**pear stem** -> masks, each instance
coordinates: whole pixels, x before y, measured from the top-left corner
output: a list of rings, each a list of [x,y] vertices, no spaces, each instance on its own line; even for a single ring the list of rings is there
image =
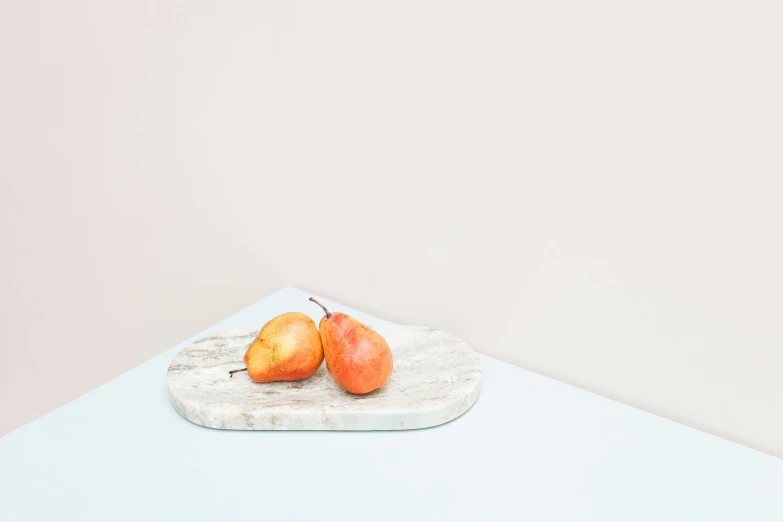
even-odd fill
[[[249,369],[245,368],[243,368],[241,369],[233,370],[229,372],[230,378],[232,378],[235,373],[247,371]]]
[[[333,316],[332,315],[327,308],[311,296],[308,300],[313,302],[319,306],[324,310],[326,314],[326,318],[329,319]]]

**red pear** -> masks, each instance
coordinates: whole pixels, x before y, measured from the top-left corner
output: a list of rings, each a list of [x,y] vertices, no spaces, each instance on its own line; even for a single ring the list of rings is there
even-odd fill
[[[324,306],[313,298],[309,299],[324,309],[326,315],[320,321],[319,328],[328,371],[337,384],[350,393],[364,394],[382,387],[390,378],[393,368],[392,353],[387,343],[382,336],[367,326],[346,314],[329,312]]]

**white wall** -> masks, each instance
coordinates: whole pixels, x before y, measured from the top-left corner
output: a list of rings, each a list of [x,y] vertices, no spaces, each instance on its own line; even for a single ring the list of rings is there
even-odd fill
[[[769,452],[783,456],[783,273],[783,3],[729,1],[599,2],[295,1],[12,2],[0,8],[0,435],[51,410],[278,288],[292,284],[400,322],[425,323],[460,334],[480,351]]]

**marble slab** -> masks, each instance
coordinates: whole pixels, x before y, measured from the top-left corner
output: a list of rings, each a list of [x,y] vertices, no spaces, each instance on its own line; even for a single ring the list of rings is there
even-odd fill
[[[389,381],[380,389],[365,395],[352,395],[342,390],[329,376],[325,364],[309,379],[292,382],[256,383],[250,380],[246,373],[239,373],[230,378],[228,371],[242,367],[245,350],[259,330],[237,331],[205,337],[184,348],[175,358],[168,369],[167,380],[173,406],[186,419],[198,425],[214,428],[240,430],[405,430],[435,426],[452,420],[469,410],[479,396],[482,374],[480,358],[470,346],[451,334],[426,327],[386,325],[373,328],[387,340],[394,355],[394,371]]]

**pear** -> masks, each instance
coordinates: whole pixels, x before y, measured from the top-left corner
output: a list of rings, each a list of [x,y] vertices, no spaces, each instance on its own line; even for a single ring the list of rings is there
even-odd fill
[[[246,368],[229,372],[231,377],[238,372],[247,371],[250,378],[256,382],[293,381],[305,379],[311,376],[318,370],[324,358],[324,354],[320,335],[314,321],[304,313],[290,312],[275,317],[265,324],[247,350],[244,356]]]
[[[389,379],[393,370],[392,352],[382,336],[367,326],[346,314],[330,312],[320,303],[311,296],[310,300],[322,308],[326,314],[321,320],[319,326],[328,371],[337,384],[347,391],[354,394],[365,394],[382,387]]]

